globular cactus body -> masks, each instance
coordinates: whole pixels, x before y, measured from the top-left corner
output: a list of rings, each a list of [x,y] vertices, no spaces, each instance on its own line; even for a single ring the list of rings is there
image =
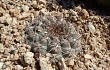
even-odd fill
[[[71,58],[72,58],[75,53],[80,50],[81,45],[80,41],[81,43],[80,35],[76,29],[73,23],[68,22],[67,23],[65,19],[64,21],[64,18],[56,16],[57,17],[53,16],[38,16],[34,21],[27,26],[25,31],[26,37],[26,41],[30,46],[31,44],[32,48],[37,48],[37,52],[38,51],[38,49],[42,56],[43,55],[44,55],[48,53],[53,54],[55,54],[66,59]]]

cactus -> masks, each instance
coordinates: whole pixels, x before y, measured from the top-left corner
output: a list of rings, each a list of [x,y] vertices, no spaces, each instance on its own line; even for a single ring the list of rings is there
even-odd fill
[[[53,55],[57,55],[55,57],[55,60],[58,56],[58,58],[62,57],[66,60],[70,59],[68,58],[73,58],[76,52],[80,50],[81,45],[80,41],[81,43],[81,36],[78,32],[74,26],[74,24],[66,21],[65,19],[64,21],[64,18],[57,16],[47,16],[43,15],[45,16],[40,16],[36,17],[36,19],[26,27],[25,31],[26,39],[27,44],[31,45],[32,49],[35,49],[36,48],[36,50],[34,50],[34,52],[40,50],[38,51],[42,54],[40,55],[47,55],[45,54],[49,53]]]

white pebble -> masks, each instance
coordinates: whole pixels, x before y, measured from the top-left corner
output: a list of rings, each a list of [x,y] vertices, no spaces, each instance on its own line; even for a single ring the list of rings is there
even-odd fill
[[[10,24],[12,23],[12,18],[10,17],[9,16],[6,20],[7,23]]]
[[[22,8],[24,12],[25,10],[25,12],[29,10],[29,7],[27,5],[23,5]]]
[[[92,59],[92,56],[88,54],[86,54],[85,53],[84,58],[88,59]]]
[[[3,62],[0,62],[0,70],[1,70],[4,64]]]
[[[5,23],[6,18],[7,17],[4,16],[0,17],[0,23]]]
[[[18,23],[16,18],[13,18],[12,21],[12,25],[16,25]]]
[[[4,48],[2,43],[0,43],[0,51],[1,53],[4,52]]]
[[[23,70],[23,67],[20,65],[16,65],[16,68],[14,69],[19,70]]]
[[[27,64],[31,64],[33,62],[33,58],[34,54],[31,52],[26,52],[24,55],[24,60]]]
[[[78,7],[75,7],[75,11],[80,12],[81,11],[81,7],[80,6],[76,6]]]
[[[96,32],[95,31],[95,28],[93,24],[90,22],[88,24],[89,31],[92,33]]]

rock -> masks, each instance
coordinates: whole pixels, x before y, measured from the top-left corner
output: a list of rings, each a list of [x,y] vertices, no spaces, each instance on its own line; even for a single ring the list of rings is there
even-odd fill
[[[33,8],[36,9],[37,7],[37,1],[33,1],[32,4]]]
[[[74,64],[74,59],[70,59],[72,60],[68,60],[66,64],[66,65],[71,66],[75,65]]]
[[[32,1],[33,6],[34,5],[37,4],[37,1],[35,0],[36,1]]]
[[[11,67],[10,63],[11,65],[11,61],[6,61],[4,65],[6,65],[9,69]]]
[[[4,47],[2,43],[0,43],[0,52],[3,53],[4,51]]]
[[[107,57],[106,59],[109,63],[110,61],[110,57]]]
[[[97,45],[97,39],[94,37],[92,37],[89,42],[90,42],[90,46],[91,44],[90,48],[91,50],[95,50],[95,48]]]
[[[78,12],[80,12],[82,8],[80,6],[76,6],[78,7],[75,7],[75,11]]]
[[[88,54],[86,54],[85,53],[84,58],[88,59],[92,59],[92,56]]]
[[[18,17],[20,19],[24,19],[30,16],[30,13],[25,12],[21,13]]]
[[[10,17],[9,16],[6,20],[7,23],[10,24],[12,23],[12,18]]]
[[[84,65],[85,63],[85,66],[89,66],[91,62],[89,61],[85,61]]]
[[[12,18],[12,25],[16,25],[18,23],[16,18]]]
[[[16,17],[20,14],[20,10],[18,9],[10,9],[9,12],[11,16],[15,16]]]
[[[75,16],[71,17],[73,18],[73,21],[77,21],[79,19]]]
[[[66,66],[64,58],[61,58],[61,65],[59,62],[60,70],[67,70],[67,66]]]
[[[22,8],[24,12],[25,12],[29,11],[29,7],[27,5],[23,5]]]
[[[93,33],[96,31],[94,26],[93,23],[89,22],[88,25],[89,30],[92,34]]]
[[[99,21],[99,17],[97,16],[91,16],[88,18],[95,20],[97,23]]]
[[[16,52],[14,56],[13,55],[13,60],[18,60],[19,58],[19,56]]]
[[[78,13],[79,17],[80,15],[82,19],[87,19],[89,17],[89,13],[85,10],[87,9],[83,9]]]
[[[15,68],[17,70],[23,70],[23,67],[20,65],[16,65]]]
[[[3,16],[1,17],[0,18],[0,23],[5,23],[6,21],[5,22],[6,18],[7,17]]]
[[[32,63],[34,58],[33,59],[34,54],[31,52],[26,52],[24,55],[24,59],[25,63],[30,64]]]
[[[100,21],[103,25],[105,23],[103,18],[99,18]]]
[[[2,68],[4,64],[3,62],[0,62],[0,70],[2,70]]]
[[[85,70],[85,66],[84,62],[78,61],[78,63],[79,67],[84,69]]]
[[[78,16],[77,12],[73,10],[70,10],[70,14],[73,16]]]
[[[40,57],[40,64],[41,70],[54,70],[56,69],[52,67],[48,57],[44,58],[45,57]]]

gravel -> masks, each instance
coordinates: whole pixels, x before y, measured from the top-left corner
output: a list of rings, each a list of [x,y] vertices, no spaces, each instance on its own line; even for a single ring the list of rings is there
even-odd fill
[[[70,0],[67,1],[69,3],[71,2],[70,6],[66,4],[66,1],[61,0],[58,1],[54,0],[41,0],[37,1],[33,0],[16,0],[18,1],[12,0],[1,0],[0,3],[0,70],[43,70],[44,68],[47,70],[109,70],[110,68],[110,48],[109,50],[110,44],[110,28],[109,30],[110,25],[109,24],[110,22],[108,21],[109,17],[108,17],[101,15],[96,14],[97,11],[89,10],[79,5],[73,8],[71,5],[75,3]],[[47,38],[51,44],[49,46],[45,45],[50,43],[47,43]],[[30,42],[31,40],[32,39],[36,40],[37,43],[33,42]],[[36,28],[37,32],[32,31],[35,27]],[[29,35],[31,39],[28,42],[27,38],[29,38]],[[68,53],[68,55],[62,55],[66,53]],[[51,38],[52,36],[54,40],[49,39]],[[61,29],[61,28],[63,28],[63,33]],[[76,34],[72,36],[71,37],[72,34]],[[27,30],[27,35],[26,33]]]

